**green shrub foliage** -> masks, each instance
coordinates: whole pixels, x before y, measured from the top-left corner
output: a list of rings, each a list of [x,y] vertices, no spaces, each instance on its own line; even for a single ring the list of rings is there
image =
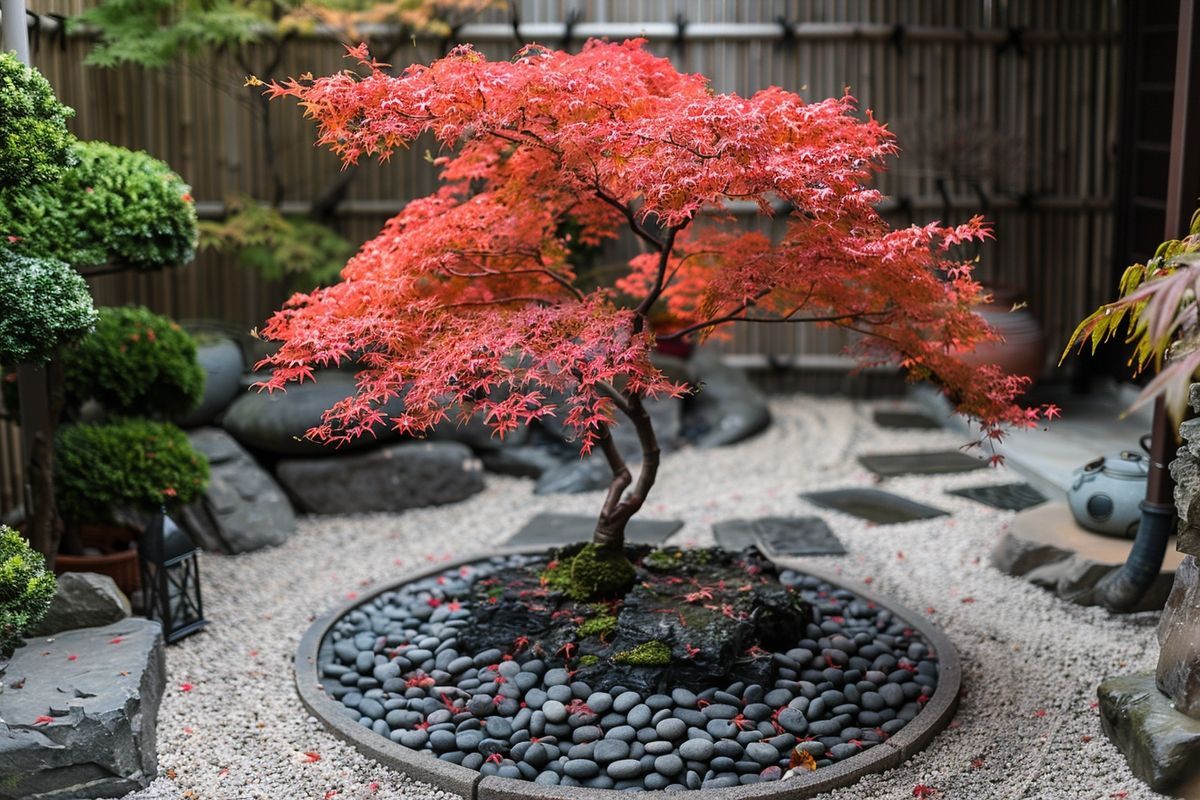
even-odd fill
[[[50,357],[56,347],[87,335],[93,329],[98,317],[87,285],[83,278],[64,262],[52,259],[23,257],[0,246],[0,364],[14,365],[25,362],[44,362]]]
[[[113,508],[131,508],[152,513],[162,505],[187,504],[197,499],[207,486],[209,469],[206,459],[192,447],[183,431],[173,424],[139,420],[127,420],[108,424],[79,424],[62,427],[57,437],[55,462],[57,501],[64,517],[80,522],[103,522],[111,520]]]
[[[59,102],[45,78],[36,70],[21,63],[13,53],[0,52],[0,186],[18,188],[56,180],[72,162],[71,145],[75,138],[67,131],[66,120],[73,116],[73,110]]]
[[[48,609],[56,589],[54,574],[46,570],[44,557],[32,549],[16,531],[0,524],[0,655],[8,656],[20,642],[22,633],[42,618]]]
[[[13,248],[24,254],[58,258],[79,269],[103,266],[148,271],[183,264],[194,258],[197,236],[197,219],[189,188],[165,163],[145,154],[101,142],[79,142],[72,148],[80,163],[63,174],[61,180],[22,190],[6,187],[0,191],[0,236],[7,236]]]
[[[63,355],[68,405],[77,408],[87,399],[94,399],[112,414],[120,416],[171,416],[184,414],[195,408],[202,398],[205,376],[197,360],[195,339],[172,320],[142,307],[109,307],[100,309],[98,322],[93,333]]]

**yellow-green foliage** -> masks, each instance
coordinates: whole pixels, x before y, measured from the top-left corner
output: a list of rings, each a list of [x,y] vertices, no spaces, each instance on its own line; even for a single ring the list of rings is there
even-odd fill
[[[588,667],[593,666],[599,663],[599,657],[593,654],[588,654],[580,657],[579,660],[579,664],[584,667]]]
[[[23,632],[42,618],[48,609],[56,588],[55,576],[45,569],[44,558],[30,547],[22,537],[12,529],[0,524],[0,655],[9,655],[18,643]]]
[[[663,666],[669,664],[671,660],[671,651],[668,645],[658,640],[652,640],[638,645],[631,649],[615,654],[612,658],[612,662],[620,664],[627,664],[635,666]]]
[[[1074,331],[1063,354],[1063,360],[1074,347],[1084,348],[1090,343],[1092,351],[1124,329],[1127,342],[1135,346],[1130,361],[1137,373],[1151,366],[1159,373],[1146,386],[1134,407],[1164,392],[1173,417],[1180,419],[1186,404],[1188,389],[1200,365],[1200,329],[1196,315],[1197,287],[1200,283],[1200,213],[1199,209],[1192,217],[1189,233],[1185,238],[1163,242],[1149,261],[1129,266],[1122,275],[1118,288],[1118,299],[1102,306],[1082,321]]]

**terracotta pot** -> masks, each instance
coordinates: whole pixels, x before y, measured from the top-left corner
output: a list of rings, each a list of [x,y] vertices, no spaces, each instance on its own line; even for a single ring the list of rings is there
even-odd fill
[[[1037,317],[1026,307],[1011,310],[1022,300],[1021,294],[1012,288],[992,289],[993,302],[976,306],[974,312],[999,333],[1003,341],[982,344],[973,350],[960,353],[958,358],[972,365],[997,364],[1009,374],[1026,376],[1036,381],[1044,369],[1047,349],[1045,334]]]
[[[91,572],[109,575],[126,595],[131,595],[140,589],[140,569],[135,539],[136,533],[130,529],[120,525],[85,525],[80,527],[80,538],[85,549],[83,554],[57,554],[55,561],[55,574],[67,572]]]

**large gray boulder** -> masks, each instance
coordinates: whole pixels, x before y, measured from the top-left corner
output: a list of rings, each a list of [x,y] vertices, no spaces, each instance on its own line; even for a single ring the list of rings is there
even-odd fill
[[[131,613],[130,602],[111,577],[95,573],[80,573],[68,572],[57,576],[57,589],[47,614],[28,632],[33,635],[48,636],[71,629],[108,625],[129,617]]]
[[[324,412],[340,401],[355,394],[355,375],[349,371],[330,369],[315,372],[315,381],[289,385],[286,390],[269,393],[251,390],[239,397],[227,408],[221,424],[239,442],[250,449],[281,456],[335,456],[339,454],[371,447],[381,441],[390,441],[399,438],[399,434],[389,425],[378,425],[373,434],[359,437],[338,447],[330,446],[304,438],[308,430],[321,424]],[[382,408],[384,415],[400,414],[403,410],[403,399],[397,398]]]
[[[296,529],[296,518],[288,497],[271,475],[265,470],[225,431],[215,428],[201,428],[188,432],[192,445],[210,461],[210,483],[204,495],[183,510],[178,520],[198,545],[208,550],[233,554],[251,551],[285,542]]]
[[[157,774],[156,732],[157,712],[165,686],[164,646],[159,623],[132,617],[110,625],[63,632],[52,638],[33,638],[17,650],[4,675],[0,703],[0,800],[67,800],[118,797],[146,786]]]
[[[382,447],[364,454],[350,454],[334,458],[284,459],[277,463],[277,477],[302,509],[315,513],[394,512],[419,507],[459,502],[484,488],[481,465],[467,446],[454,442],[413,442]]]
[[[765,396],[752,384],[743,371],[725,364],[718,352],[702,350],[693,357],[689,364],[700,386],[694,397],[689,398],[685,426],[692,432],[689,438],[695,446],[703,448],[729,445],[743,440],[760,432],[769,426],[771,417]]]
[[[201,332],[198,336],[197,360],[206,375],[203,396],[196,409],[176,420],[181,427],[190,428],[211,423],[235,398],[241,390],[241,378],[245,367],[241,347],[231,339]]]

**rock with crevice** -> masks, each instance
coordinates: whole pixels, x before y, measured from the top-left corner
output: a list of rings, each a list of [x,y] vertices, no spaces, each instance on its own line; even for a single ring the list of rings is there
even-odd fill
[[[1174,585],[1166,603],[1158,629],[1160,653],[1156,674],[1158,688],[1170,699],[1176,709],[1192,717],[1200,718],[1200,569],[1194,556],[1187,556],[1176,571]]]
[[[110,576],[94,573],[81,573],[67,572],[57,576],[56,591],[46,615],[28,632],[36,636],[48,636],[71,629],[102,626],[118,622],[130,616],[131,612],[130,601]]]
[[[1108,679],[1097,689],[1103,730],[1124,755],[1132,773],[1157,792],[1168,792],[1183,782],[1200,775],[1200,722],[1176,710],[1166,696],[1157,689],[1154,673],[1142,673]]]
[[[197,544],[207,550],[232,554],[252,551],[285,542],[296,529],[296,517],[287,495],[271,475],[224,430],[209,427],[189,431],[188,436],[193,446],[208,459],[210,466],[210,482],[203,496],[183,509],[177,519]]]
[[[0,693],[0,800],[66,800],[118,797],[147,786],[157,775],[156,718],[165,685],[165,653],[159,623],[134,617],[110,625],[62,632],[51,638],[33,638],[17,649],[2,678],[4,691]]]

